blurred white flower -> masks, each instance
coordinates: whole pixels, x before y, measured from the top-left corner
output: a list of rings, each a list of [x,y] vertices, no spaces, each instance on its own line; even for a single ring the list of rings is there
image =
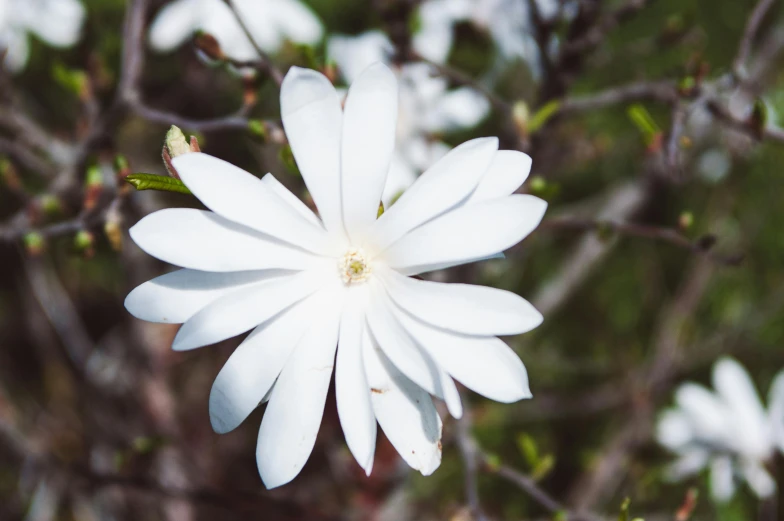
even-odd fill
[[[493,400],[509,402],[531,397],[525,367],[512,350],[494,335],[520,334],[538,326],[543,318],[527,301],[510,292],[480,286],[435,283],[410,277],[417,274],[479,260],[509,248],[527,236],[540,222],[547,203],[530,195],[512,195],[524,179],[528,158],[517,151],[499,151],[497,138],[474,139],[454,149],[428,171],[383,215],[376,214],[393,152],[397,117],[397,80],[387,67],[377,63],[360,75],[350,88],[344,110],[334,86],[320,73],[294,67],[288,72],[281,89],[281,118],[297,163],[320,214],[320,219],[270,174],[261,180],[221,160],[201,153],[184,154],[172,160],[184,183],[211,210],[165,209],[147,216],[131,229],[132,239],[150,255],[185,268],[144,283],[129,294],[125,306],[136,317],[154,322],[184,323],[173,341],[174,350],[187,350],[219,342],[253,329],[217,376],[210,397],[210,418],[217,433],[235,429],[265,398],[269,400],[258,435],[257,462],[263,482],[270,488],[285,484],[298,475],[313,450],[334,365],[338,413],[348,447],[368,474],[373,466],[377,421],[404,461],[427,476],[439,466],[441,457],[441,422],[429,394],[444,400],[452,416],[461,417],[462,405],[453,379]]]
[[[447,60],[453,44],[454,32],[454,24],[467,21],[490,35],[504,60],[519,59],[528,63],[537,76],[541,71],[541,59],[535,37],[529,2],[525,0],[426,0],[419,8],[419,28],[413,39],[413,47],[422,56],[432,61],[443,63]],[[558,14],[559,4],[558,0],[536,0],[541,16],[547,21]],[[573,2],[566,2],[567,6]]]
[[[450,90],[447,80],[433,75],[428,64],[421,63],[409,63],[395,69],[399,80],[399,105],[396,135],[396,147],[382,200],[386,207],[415,181],[416,177],[432,165],[449,151],[450,147],[438,139],[441,134],[461,129],[467,129],[476,126],[489,112],[489,103],[483,95],[473,89],[465,87]],[[329,38],[327,46],[328,56],[335,61],[347,82],[352,83],[363,70],[377,61],[388,62],[393,50],[391,42],[383,32],[371,31],[355,37],[338,35]],[[530,159],[526,172],[530,169]]]
[[[203,31],[215,37],[226,55],[236,60],[247,61],[258,58],[256,51],[238,22],[230,6],[223,0],[174,0],[160,10],[150,27],[149,40],[151,47],[158,51],[169,51],[179,46],[197,31]],[[315,44],[322,38],[323,30],[321,22],[309,8],[298,0],[231,0],[256,43],[264,52],[276,53],[285,40],[306,44]]]
[[[49,45],[58,48],[66,48],[75,45],[79,40],[86,13],[85,8],[79,0],[0,0],[0,51],[5,51],[4,67],[13,72],[20,72],[28,62],[30,49],[29,44],[29,32]]]
[[[699,384],[687,383],[678,388],[675,398],[676,407],[664,412],[659,419],[656,436],[659,442],[680,457],[669,467],[668,474],[671,479],[678,480],[701,471],[705,467],[710,467],[711,493],[717,501],[726,501],[734,495],[736,480],[744,480],[758,497],[768,497],[776,491],[776,484],[765,467],[777,448],[784,449],[784,371],[778,375],[771,388],[768,412],[764,407],[747,372],[738,362],[729,358],[723,358],[714,365],[713,376],[714,393]]]

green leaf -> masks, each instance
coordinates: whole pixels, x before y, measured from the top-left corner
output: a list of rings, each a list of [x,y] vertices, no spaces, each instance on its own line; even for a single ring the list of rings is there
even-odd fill
[[[623,501],[621,505],[620,513],[619,514],[618,521],[629,521],[629,507],[631,502],[630,498],[626,497]]]
[[[560,102],[557,100],[552,100],[544,105],[535,112],[528,122],[528,132],[532,134],[542,127],[549,119],[559,111],[560,107]]]
[[[136,173],[128,175],[125,180],[139,190],[155,190],[173,192],[185,194],[191,194],[191,191],[179,180],[171,177],[144,173]]]
[[[529,435],[525,433],[521,433],[517,439],[517,443],[520,450],[529,466],[529,467],[534,468],[538,465],[539,459],[538,449],[535,440]]]
[[[647,109],[642,104],[634,104],[628,108],[627,112],[628,116],[639,130],[643,136],[645,143],[649,145],[655,140],[657,135],[661,133],[661,130]]]

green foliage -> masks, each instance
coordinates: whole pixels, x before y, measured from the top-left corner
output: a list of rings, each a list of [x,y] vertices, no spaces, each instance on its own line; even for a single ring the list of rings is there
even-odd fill
[[[184,194],[191,194],[191,191],[180,180],[171,177],[152,174],[141,173],[129,174],[124,180],[139,190],[153,190],[173,192]]]

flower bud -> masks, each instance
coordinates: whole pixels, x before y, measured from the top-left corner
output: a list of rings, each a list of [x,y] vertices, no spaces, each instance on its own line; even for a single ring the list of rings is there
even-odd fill
[[[164,149],[169,153],[170,158],[174,158],[191,152],[191,148],[186,137],[179,127],[175,126],[171,126],[165,137]]]
[[[77,251],[83,252],[86,258],[90,258],[93,257],[95,252],[94,247],[94,235],[90,232],[86,230],[80,230],[74,237],[74,246]]]
[[[104,228],[104,232],[112,248],[116,251],[120,251],[123,245],[122,220],[119,210],[115,207],[112,207],[107,213]]]
[[[694,217],[691,212],[685,211],[679,217],[678,221],[678,225],[681,230],[688,230],[693,226],[694,222]]]
[[[102,191],[104,182],[103,178],[103,174],[99,166],[94,165],[88,168],[85,180],[85,193],[83,207],[86,210],[92,210],[96,205]]]
[[[205,32],[199,32],[194,39],[194,43],[198,53],[208,64],[213,64],[216,62],[221,62],[226,61],[227,58],[216,38],[210,34]]]
[[[24,236],[23,240],[25,248],[27,252],[30,256],[37,256],[41,254],[45,249],[45,242],[44,238],[40,233],[36,232],[29,232]]]
[[[172,162],[172,159],[185,154],[195,152],[200,152],[200,147],[197,138],[192,135],[189,141],[179,127],[173,125],[167,132],[162,151],[162,159],[167,170],[171,177],[178,179],[180,178]]]
[[[516,128],[521,137],[526,137],[528,134],[528,125],[530,117],[530,110],[527,103],[524,101],[520,100],[513,105],[512,112],[512,118]]]

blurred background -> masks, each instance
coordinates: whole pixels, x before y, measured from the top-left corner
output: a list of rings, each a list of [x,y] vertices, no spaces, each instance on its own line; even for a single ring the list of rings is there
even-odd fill
[[[524,520],[781,520],[780,491],[762,498],[739,479],[736,494],[716,501],[706,469],[674,482],[670,466],[676,456],[656,442],[656,421],[686,380],[710,385],[711,366],[725,354],[745,365],[763,401],[784,360],[784,174],[784,134],[778,114],[784,113],[784,10],[777,0],[235,0],[233,6],[216,0],[0,0],[0,48],[5,52],[0,80],[0,519],[7,520]],[[507,339],[527,366],[534,399],[506,405],[465,393],[472,413],[458,423],[445,416],[443,464],[430,478],[410,470],[381,435],[372,476],[366,478],[346,448],[331,392],[314,453],[299,478],[278,490],[265,491],[256,471],[254,447],[263,407],[234,432],[219,436],[210,429],[207,407],[211,383],[239,340],[183,354],[169,350],[177,326],[140,322],[124,311],[123,300],[132,287],[171,269],[136,248],[126,230],[144,215],[167,206],[200,206],[192,196],[134,188],[122,179],[131,172],[167,175],[160,151],[171,124],[196,137],[202,149],[259,175],[270,172],[305,200],[309,199],[280,127],[278,99],[280,77],[292,64],[319,69],[344,88],[366,63],[385,59],[401,78],[401,115],[393,182],[384,197],[387,205],[447,149],[475,136],[499,135],[502,148],[523,150],[533,158],[533,171],[524,188],[550,203],[543,225],[503,258],[431,275],[434,279],[480,283],[511,290],[527,298],[545,315],[544,324],[531,333]],[[773,478],[784,477],[780,453],[771,449],[764,462]]]

